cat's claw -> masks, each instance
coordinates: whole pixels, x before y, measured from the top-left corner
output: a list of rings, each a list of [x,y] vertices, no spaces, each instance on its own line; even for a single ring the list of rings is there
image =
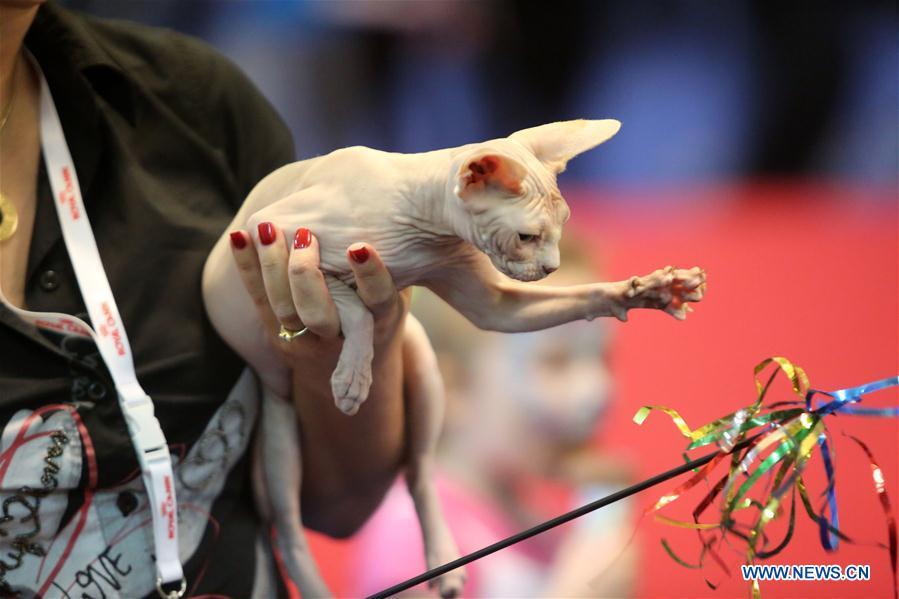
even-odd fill
[[[667,266],[648,275],[629,279],[619,301],[612,303],[612,315],[622,321],[627,321],[627,310],[634,308],[649,308],[660,309],[679,320],[685,320],[688,312],[692,310],[687,303],[702,301],[706,287],[706,275],[704,270],[698,267],[687,269],[679,269],[672,266]]]

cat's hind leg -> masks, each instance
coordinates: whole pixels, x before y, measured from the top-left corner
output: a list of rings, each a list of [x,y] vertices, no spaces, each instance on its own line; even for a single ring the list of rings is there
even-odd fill
[[[270,338],[279,325],[269,306],[269,301],[262,284],[258,256],[252,249],[232,255],[227,235],[223,235],[207,260],[203,277],[203,296],[209,317],[219,334],[249,363],[260,379],[262,391],[262,402],[255,454],[254,488],[259,494],[259,508],[275,528],[277,547],[289,575],[305,597],[327,597],[331,595],[318,571],[304,534],[300,510],[300,496],[302,473],[298,421],[290,402],[292,373]]]
[[[300,500],[302,477],[302,459],[299,438],[298,421],[291,403],[284,398],[276,397],[269,389],[264,389],[261,414],[259,464],[262,476],[263,509],[270,509],[271,513],[267,515],[275,528],[275,544],[290,578],[297,585],[302,597],[327,597],[331,595],[319,572],[306,538],[302,523]]]
[[[347,415],[354,415],[367,397],[372,382],[371,365],[373,357],[374,325],[372,314],[352,288],[338,279],[329,275],[325,280],[337,309],[344,339],[337,365],[331,377],[332,391],[337,407]]]
[[[404,381],[409,435],[409,453],[407,458],[406,477],[407,486],[413,499],[421,529],[427,566],[430,569],[459,558],[459,552],[447,524],[439,499],[435,482],[435,470],[436,446],[442,426],[445,401],[444,387],[434,351],[421,324],[411,315],[407,315],[405,321],[405,332],[403,348]],[[466,579],[465,568],[458,568],[437,578],[435,583],[443,599],[460,596]]]

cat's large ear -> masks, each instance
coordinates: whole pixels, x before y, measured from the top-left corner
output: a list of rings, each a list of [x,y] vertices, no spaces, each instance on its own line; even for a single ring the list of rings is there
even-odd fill
[[[521,185],[526,175],[526,169],[522,164],[510,156],[494,151],[485,150],[468,156],[462,163],[457,174],[455,193],[463,200],[469,200],[487,190],[493,188],[510,195],[520,195],[522,190]]]
[[[512,134],[510,138],[530,149],[540,161],[557,174],[563,172],[568,161],[577,155],[605,142],[617,133],[622,123],[614,119],[590,120],[576,120],[557,122],[522,130]]]

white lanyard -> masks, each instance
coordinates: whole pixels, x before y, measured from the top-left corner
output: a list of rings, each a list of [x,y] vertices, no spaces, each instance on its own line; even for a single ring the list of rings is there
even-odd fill
[[[131,348],[101,260],[84,205],[74,165],[48,85],[37,63],[33,61],[40,80],[40,128],[42,151],[64,240],[82,296],[96,331],[80,319],[65,314],[28,312],[11,306],[0,290],[0,299],[20,317],[36,326],[93,338],[113,380],[141,469],[143,481],[149,498],[156,560],[157,588],[163,597],[180,597],[186,586],[178,553],[178,533],[177,512],[172,464],[164,434],[155,416],[152,400],[144,391],[137,380]],[[161,585],[181,581],[181,592],[167,593],[161,589]]]

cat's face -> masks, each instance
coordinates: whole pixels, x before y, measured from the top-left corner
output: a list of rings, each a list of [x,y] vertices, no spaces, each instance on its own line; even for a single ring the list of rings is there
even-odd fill
[[[456,175],[454,194],[461,200],[470,220],[471,242],[489,257],[496,268],[508,276],[523,281],[539,280],[556,270],[560,265],[559,244],[564,223],[569,219],[570,211],[558,189],[556,178],[570,158],[605,141],[617,132],[621,124],[614,120],[560,122],[520,131],[507,138],[483,143],[466,149]]]
[[[564,223],[569,219],[570,211],[555,184],[555,176],[538,163],[531,166],[516,183],[517,193],[495,188],[486,190],[476,198],[469,198],[466,205],[473,230],[472,242],[489,257],[496,268],[508,276],[523,281],[539,280],[556,270],[560,265],[559,243]],[[468,166],[475,170],[482,169],[486,172],[494,172],[509,168],[495,160],[495,155],[487,155]]]

